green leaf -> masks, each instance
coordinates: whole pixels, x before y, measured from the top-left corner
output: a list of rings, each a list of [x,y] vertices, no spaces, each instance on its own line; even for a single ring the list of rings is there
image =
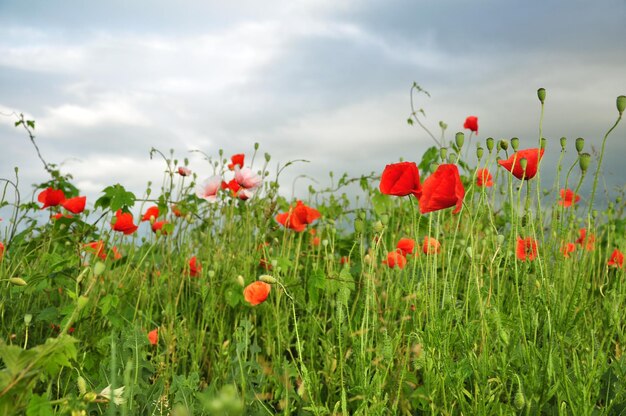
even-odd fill
[[[421,175],[425,174],[430,172],[430,168],[431,164],[436,163],[439,156],[439,152],[436,146],[432,146],[423,154],[422,159],[418,165],[419,170]]]
[[[35,129],[35,121],[33,120],[26,120],[27,125],[32,129]]]
[[[99,198],[94,204],[96,208],[109,209],[116,211],[119,209],[127,209],[135,204],[136,197],[133,193],[128,191],[120,184],[114,184],[116,185],[109,186],[103,190],[104,195]]]
[[[31,396],[30,401],[26,410],[26,416],[49,416],[54,415],[52,406],[47,398],[35,394]]]

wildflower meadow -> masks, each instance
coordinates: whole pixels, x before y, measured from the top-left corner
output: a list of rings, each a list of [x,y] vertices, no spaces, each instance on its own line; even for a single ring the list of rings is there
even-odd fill
[[[19,115],[12,121],[23,134],[48,179],[25,196],[18,177],[1,178],[0,267],[0,415],[416,415],[420,414],[467,415],[523,414],[611,415],[626,414],[626,311],[624,190],[603,188],[602,160],[614,140],[624,140],[626,132],[620,123],[626,104],[626,96],[618,96],[614,125],[597,127],[605,134],[593,139],[542,137],[546,90],[537,90],[539,116],[537,137],[486,138],[479,114],[460,121],[453,137],[447,137],[447,124],[440,122],[441,135],[430,132],[422,112],[412,108],[408,123],[431,137],[434,145],[415,160],[403,155],[359,177],[342,176],[328,187],[303,189],[299,198],[287,198],[281,187],[284,170],[298,170],[296,161],[275,161],[258,144],[235,155],[205,154],[205,169],[191,169],[187,159],[153,148],[149,156],[163,161],[163,176],[137,195],[118,183],[109,185],[91,201],[56,164],[48,162],[36,144],[36,122]],[[425,90],[413,83],[410,102]],[[559,143],[560,154],[550,154],[548,142]],[[555,179],[547,186],[540,177],[548,174]],[[557,164],[541,163],[549,155]]]

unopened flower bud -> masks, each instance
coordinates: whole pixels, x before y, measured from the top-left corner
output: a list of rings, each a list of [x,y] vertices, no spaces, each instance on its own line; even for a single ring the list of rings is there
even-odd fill
[[[32,319],[32,314],[25,314],[24,317],[24,322],[27,326],[28,325],[31,323]]]
[[[592,217],[593,219],[597,219],[597,218],[599,214],[599,212],[595,209],[593,210],[592,211]]]
[[[484,150],[483,148],[479,146],[476,150],[476,155],[479,161],[480,160],[481,160],[483,156],[484,152]]]
[[[439,124],[440,128],[444,131],[447,129],[448,125],[442,121],[440,121]]]
[[[581,153],[584,147],[584,144],[585,140],[581,137],[580,137],[576,139],[575,144],[576,149],[578,153]]]
[[[511,146],[514,151],[517,151],[519,147],[519,138],[515,137],[513,137],[510,141]]]
[[[583,174],[588,170],[590,164],[591,156],[589,153],[581,153],[579,156],[579,166]]]
[[[87,391],[87,389],[86,380],[81,376],[79,376],[77,380],[78,390],[79,388],[80,395],[85,395]]]
[[[271,158],[271,155],[270,154],[266,152],[264,155],[266,162],[269,162]]]
[[[526,158],[521,158],[519,161],[520,166],[525,173],[527,165],[528,162]]]
[[[560,139],[560,143],[562,151],[565,151],[566,147],[567,140],[566,137],[561,137]]]
[[[354,222],[354,228],[356,233],[360,233],[363,232],[364,227],[364,223],[362,219],[361,218],[357,218]]]
[[[622,95],[621,95],[617,97],[616,103],[619,114],[622,115],[626,107],[626,96]]]
[[[378,233],[382,232],[384,228],[384,226],[381,221],[376,221],[373,225],[373,230]]]
[[[437,169],[439,165],[436,163],[431,163],[430,166],[430,171],[433,172],[437,170],[435,169]]]
[[[387,225],[389,222],[389,214],[385,213],[382,213],[380,217],[383,225]]]
[[[269,284],[275,284],[277,281],[273,276],[269,275],[261,275],[259,278],[259,280]]]
[[[236,278],[238,284],[242,287],[246,286],[245,285],[245,281],[243,276],[242,275],[238,275]]]
[[[495,143],[494,139],[491,137],[490,137],[486,139],[486,145],[489,152],[490,153],[491,153],[494,147]]]
[[[463,147],[464,141],[464,133],[462,132],[457,132],[455,136],[455,142],[457,146],[459,149]]]
[[[27,284],[27,282],[23,279],[19,277],[11,277],[10,279],[9,277],[9,282],[14,285],[19,286],[26,286]]]
[[[450,154],[448,157],[448,163],[450,163],[452,164],[456,163],[458,158],[456,154]]]
[[[525,397],[522,391],[518,390],[515,395],[513,403],[515,407],[517,410],[521,410],[525,407],[526,403],[525,401]]]
[[[82,295],[78,297],[77,302],[77,308],[79,311],[83,309],[88,303],[89,302],[89,298],[86,296]]]
[[[97,401],[97,393],[93,392],[87,392],[83,397],[83,399],[87,402],[94,402],[96,399]]]
[[[445,160],[447,156],[448,152],[448,149],[444,147],[443,147],[439,149],[439,152],[441,160]]]
[[[500,139],[502,140],[499,140],[498,144],[500,148],[501,149],[506,151],[507,149],[508,151],[509,143],[504,139]]]
[[[546,95],[546,91],[544,88],[540,88],[537,90],[537,94],[538,98],[542,104],[545,102]]]
[[[104,263],[100,261],[97,261],[93,268],[93,273],[95,277],[97,277],[101,275],[104,271],[106,267]]]
[[[496,238],[498,246],[500,246],[504,243],[505,239],[505,236],[501,234],[498,234]]]
[[[259,146],[259,144],[260,143],[256,142],[254,144],[254,149],[255,151],[258,150]]]
[[[368,265],[370,265],[372,262],[372,258],[368,252],[363,258],[363,262]]]
[[[545,149],[547,144],[547,139],[544,137],[543,136],[540,140],[540,147],[541,149]]]
[[[213,270],[209,270],[208,272],[208,276],[209,278],[213,278],[215,275],[215,271]]]

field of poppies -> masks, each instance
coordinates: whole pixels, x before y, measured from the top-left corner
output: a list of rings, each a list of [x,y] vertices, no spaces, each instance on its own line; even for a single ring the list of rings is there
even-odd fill
[[[584,139],[560,139],[561,153],[557,166],[542,164],[549,139],[541,135],[546,90],[539,89],[541,115],[538,138],[478,139],[478,118],[471,115],[453,139],[433,136],[415,110],[408,123],[421,126],[437,143],[418,161],[391,161],[374,174],[353,178],[344,175],[325,189],[309,189],[308,197],[289,201],[281,192],[281,173],[298,166],[290,161],[270,170],[271,155],[260,155],[258,144],[250,153],[207,156],[204,171],[190,170],[188,161],[152,148],[151,157],[163,158],[163,182],[137,196],[118,183],[107,186],[96,200],[88,200],[72,183],[72,178],[42,157],[34,139],[35,122],[21,117],[14,122],[32,141],[50,181],[36,185],[32,196],[21,195],[17,178],[1,178],[3,218],[0,229],[0,415],[285,415],[546,414],[605,415],[626,413],[625,282],[626,223],[622,190],[612,190],[608,201],[599,200],[602,160],[613,139],[624,139],[624,129],[617,129],[626,105],[626,96],[617,97],[617,119],[593,152]],[[541,187],[540,175],[550,169],[555,176],[553,187]],[[564,154],[576,155],[574,164],[563,165]],[[359,186],[357,201],[345,189]],[[588,195],[579,195],[585,182],[593,189]],[[415,83],[411,94],[423,91]]]

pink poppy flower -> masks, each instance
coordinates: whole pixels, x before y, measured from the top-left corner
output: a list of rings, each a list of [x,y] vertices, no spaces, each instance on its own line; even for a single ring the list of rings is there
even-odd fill
[[[222,181],[219,176],[213,176],[206,179],[201,183],[196,186],[196,195],[200,198],[204,199],[211,203],[217,202],[217,194],[221,186]]]

